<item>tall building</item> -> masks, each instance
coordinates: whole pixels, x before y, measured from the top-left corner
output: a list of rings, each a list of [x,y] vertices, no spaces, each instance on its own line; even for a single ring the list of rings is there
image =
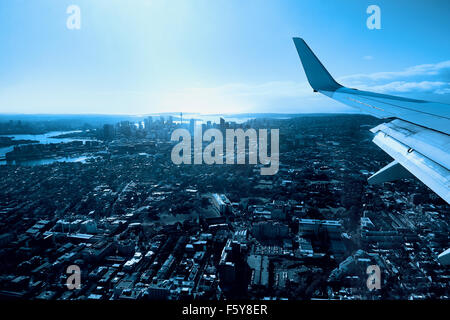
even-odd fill
[[[339,221],[331,220],[304,219],[299,219],[299,232],[302,236],[315,237],[322,235],[326,235],[332,239],[339,239],[342,231],[342,225]]]
[[[221,133],[225,133],[226,125],[226,123],[224,119],[222,118],[220,118],[220,130],[223,132]]]
[[[194,134],[195,126],[195,119],[190,119],[189,130],[189,131],[191,134],[192,135]]]
[[[144,120],[144,126],[146,131],[149,131],[152,125],[153,120],[151,116],[149,116],[145,119]]]
[[[118,129],[120,133],[128,137],[131,135],[131,125],[129,121],[121,121],[118,125]]]
[[[104,139],[109,140],[110,140],[114,139],[115,135],[115,130],[114,125],[110,124],[105,124],[103,127],[103,135]]]
[[[257,222],[252,225],[252,231],[251,229],[252,234],[255,238],[259,240],[264,239],[279,239],[286,238],[289,234],[289,227],[285,224],[277,222],[269,221],[265,221],[261,222]]]
[[[220,214],[224,214],[229,213],[229,212],[231,209],[231,203],[229,199],[223,194],[218,194],[214,193],[216,194],[212,194],[212,201],[214,206]]]

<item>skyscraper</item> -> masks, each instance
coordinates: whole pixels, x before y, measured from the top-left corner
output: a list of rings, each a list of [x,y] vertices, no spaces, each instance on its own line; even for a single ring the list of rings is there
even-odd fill
[[[190,119],[189,131],[191,134],[192,135],[194,134],[195,126],[195,119]]]

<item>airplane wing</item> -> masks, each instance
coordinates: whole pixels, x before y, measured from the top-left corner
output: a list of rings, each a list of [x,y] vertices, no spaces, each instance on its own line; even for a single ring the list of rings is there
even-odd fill
[[[348,105],[359,109],[363,112],[390,121],[379,125],[371,130],[375,135],[373,141],[395,160],[370,177],[368,182],[372,184],[380,183],[406,177],[411,173],[419,179],[448,203],[450,204],[450,105],[446,104],[406,98],[346,88],[335,81],[302,38],[293,38],[294,42],[299,55],[308,80],[313,90]]]

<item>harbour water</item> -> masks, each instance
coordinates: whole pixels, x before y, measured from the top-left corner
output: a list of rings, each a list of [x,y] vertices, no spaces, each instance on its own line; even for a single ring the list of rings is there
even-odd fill
[[[93,139],[75,138],[52,138],[52,137],[64,134],[81,132],[79,131],[55,131],[42,134],[22,134],[2,135],[0,136],[11,137],[15,140],[30,140],[39,141],[39,143],[44,144],[67,142],[76,141],[89,141]],[[22,161],[16,163],[14,160],[8,164],[17,164],[29,166],[50,164],[54,162],[84,162],[91,157],[81,156],[74,157],[62,157],[58,158],[38,159]],[[7,152],[13,151],[14,146],[0,148],[0,158],[4,159]],[[6,160],[0,160],[0,165],[5,165],[7,164]]]

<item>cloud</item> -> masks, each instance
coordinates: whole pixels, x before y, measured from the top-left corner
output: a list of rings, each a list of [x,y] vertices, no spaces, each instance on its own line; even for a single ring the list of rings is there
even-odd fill
[[[340,77],[339,80],[346,81],[360,81],[367,80],[374,81],[389,80],[401,78],[432,76],[437,77],[441,76],[444,77],[448,77],[450,74],[450,60],[449,60],[434,64],[424,64],[410,67],[405,69],[401,71],[387,72],[380,72],[368,74],[357,74]]]
[[[373,60],[374,57],[369,55],[365,56],[362,58],[365,60]]]
[[[374,86],[361,86],[361,89],[366,90],[372,90],[377,92],[386,93],[393,92],[391,93],[400,92],[424,92],[442,94],[447,93],[450,89],[450,83],[447,82],[435,81],[407,82],[408,81],[396,81]]]
[[[220,86],[207,88],[203,87],[189,88],[168,92],[162,95],[158,102],[152,105],[158,105],[160,109],[175,111],[190,110],[194,112],[209,113],[266,112],[347,112],[355,111],[318,94],[313,92],[308,82],[278,81],[260,83],[231,83]],[[374,92],[409,95],[408,94],[420,95],[427,100],[437,100],[436,97],[442,97],[446,99],[445,95],[450,93],[450,60],[434,64],[424,64],[410,67],[400,71],[382,72],[367,74],[355,74],[338,78],[339,82],[346,86]]]
[[[425,64],[409,67],[399,71],[381,72],[366,74],[357,74],[345,76],[338,78],[339,82],[346,86],[355,87],[359,89],[385,93],[428,93],[436,95],[442,95],[450,93],[450,60],[445,61],[433,64]]]

